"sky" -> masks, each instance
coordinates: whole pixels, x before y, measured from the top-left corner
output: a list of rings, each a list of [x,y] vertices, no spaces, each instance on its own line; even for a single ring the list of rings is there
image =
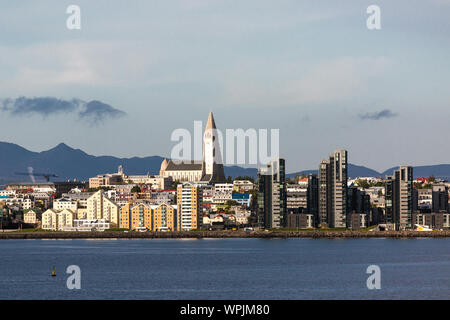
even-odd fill
[[[159,155],[169,157],[176,142],[171,141],[171,133],[180,127],[193,131],[195,120],[205,121],[212,110],[218,129],[280,129],[280,155],[285,158],[288,172],[314,168],[336,148],[348,149],[349,162],[382,171],[394,166],[450,163],[448,120],[450,116],[450,0],[343,1],[327,0],[170,0],[117,1],[113,0],[81,1],[8,1],[0,0],[0,141],[16,143],[32,151],[47,150],[62,142],[91,154],[124,157]],[[81,10],[81,30],[69,30],[66,25],[68,5],[77,4]],[[368,30],[366,8],[374,4],[380,6],[381,30]]]

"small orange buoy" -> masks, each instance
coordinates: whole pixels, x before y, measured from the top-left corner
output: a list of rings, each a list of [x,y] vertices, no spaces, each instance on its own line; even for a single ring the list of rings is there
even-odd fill
[[[54,266],[52,270],[51,276],[54,277],[56,276],[56,272]]]

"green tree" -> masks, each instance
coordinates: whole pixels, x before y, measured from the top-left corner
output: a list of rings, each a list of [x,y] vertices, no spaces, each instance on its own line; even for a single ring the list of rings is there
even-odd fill
[[[252,182],[253,184],[254,182],[255,181],[253,177],[249,176],[238,176],[233,179],[235,180],[248,180]]]
[[[133,186],[131,190],[131,193],[139,193],[141,192],[141,188],[140,187],[136,185],[137,186]]]
[[[363,188],[364,189],[369,188],[370,186],[370,185],[366,179],[357,179],[355,182],[357,186],[359,186]]]
[[[239,203],[237,201],[233,200],[227,200],[225,204],[229,207],[239,205]]]
[[[181,182],[177,180],[173,181],[170,187],[168,188],[172,190],[177,189],[178,184],[181,184]]]

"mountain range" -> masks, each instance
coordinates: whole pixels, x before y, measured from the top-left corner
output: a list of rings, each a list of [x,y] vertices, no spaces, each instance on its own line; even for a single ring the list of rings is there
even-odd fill
[[[28,167],[32,167],[34,173],[52,173],[58,175],[57,181],[72,179],[85,180],[98,174],[117,172],[118,165],[122,165],[126,174],[132,175],[137,174],[158,174],[163,157],[157,156],[122,158],[110,156],[96,156],[90,155],[79,149],[74,149],[63,143],[47,151],[37,152],[30,151],[16,144],[4,142],[0,142],[0,183],[20,181],[30,181],[29,177],[25,175],[16,175],[17,172],[28,172]],[[450,164],[439,164],[441,165],[418,166],[414,168],[414,177],[434,176],[445,179],[450,179]],[[348,177],[372,177],[390,175],[396,167],[380,172],[360,165],[348,164]],[[225,166],[225,176],[246,176],[257,177],[257,168],[244,168],[237,166]],[[288,174],[287,177],[304,174],[317,173],[317,170],[306,170]]]

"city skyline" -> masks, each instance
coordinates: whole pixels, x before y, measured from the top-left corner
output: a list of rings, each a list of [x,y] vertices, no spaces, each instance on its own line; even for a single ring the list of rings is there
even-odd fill
[[[419,1],[377,1],[381,9],[382,29],[373,31],[366,29],[367,3],[336,4],[331,1],[313,2],[283,1],[282,5],[268,1],[258,2],[258,13],[251,10],[256,4],[252,1],[232,5],[220,0],[170,4],[139,1],[131,6],[112,1],[95,3],[78,0],[81,11],[81,30],[68,30],[65,25],[67,5],[50,1],[44,4],[25,1],[21,4],[2,2],[1,23],[6,33],[2,36],[0,72],[2,140],[18,144],[33,151],[47,150],[63,141],[90,154],[124,157],[157,155],[170,156],[170,133],[179,128],[192,129],[194,120],[203,120],[206,113],[213,111],[222,129],[280,128],[280,156],[287,158],[287,172],[317,168],[317,161],[334,149],[345,148],[351,153],[350,162],[380,171],[398,164],[427,165],[450,162],[450,153],[445,140],[450,98],[448,87],[448,34],[450,28],[446,13],[450,8],[449,3],[441,0]],[[40,105],[36,97],[56,99]],[[20,17],[12,22],[10,16]]]

